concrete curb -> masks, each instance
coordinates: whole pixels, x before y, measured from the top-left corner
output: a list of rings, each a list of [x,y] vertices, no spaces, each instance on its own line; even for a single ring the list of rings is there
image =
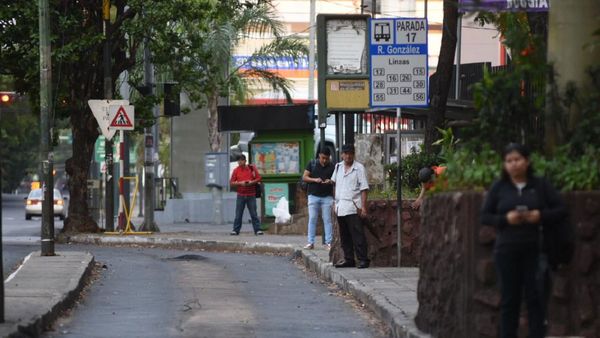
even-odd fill
[[[381,320],[391,329],[392,338],[430,338],[431,336],[418,330],[411,315],[407,313],[397,305],[392,303],[385,295],[377,292],[359,280],[350,279],[342,270],[336,269],[328,261],[327,251],[319,250],[304,250],[298,245],[261,242],[250,242],[194,239],[190,238],[147,237],[137,236],[126,236],[76,235],[68,239],[72,242],[84,244],[107,245],[130,245],[159,246],[185,248],[193,248],[201,250],[223,252],[242,252],[257,253],[290,254],[301,258],[305,266],[310,270],[316,273],[319,278],[334,283],[364,304]]]
[[[63,311],[69,308],[74,304],[93,268],[94,258],[90,253],[76,252],[59,252],[56,256],[42,257],[39,252],[32,252],[15,273],[5,283],[5,323],[0,324],[0,337],[39,337],[47,327],[51,325],[60,315]]]
[[[307,268],[315,272],[320,278],[334,283],[342,289],[367,306],[381,320],[391,329],[391,336],[397,338],[430,338],[431,336],[420,331],[416,326],[413,318],[396,305],[392,304],[384,295],[375,293],[373,289],[357,280],[351,280],[345,276],[343,272],[333,267],[333,264],[325,261],[314,252],[306,250],[301,250],[301,255],[304,263]]]
[[[237,252],[260,253],[285,254],[293,254],[296,249],[296,245],[288,244],[271,243],[213,240],[207,240],[188,238],[143,237],[141,236],[114,236],[92,235],[77,235],[69,237],[68,242],[83,244],[106,245],[132,245],[155,246],[160,246],[184,248],[191,248],[209,251],[220,252]]]

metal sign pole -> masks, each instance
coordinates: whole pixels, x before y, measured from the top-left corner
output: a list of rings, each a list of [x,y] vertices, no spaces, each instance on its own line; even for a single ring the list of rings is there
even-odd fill
[[[397,266],[400,267],[401,265],[402,233],[402,193],[401,188],[402,184],[401,175],[401,151],[402,147],[401,136],[401,108],[396,108],[397,118],[397,173],[396,171],[397,179],[397,244]]]

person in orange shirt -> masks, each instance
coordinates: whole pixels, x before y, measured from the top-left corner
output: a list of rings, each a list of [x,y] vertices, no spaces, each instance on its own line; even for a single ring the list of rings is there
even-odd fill
[[[435,178],[439,177],[445,170],[447,168],[444,166],[433,166],[431,167],[425,167],[420,170],[418,174],[421,185],[421,191],[417,199],[412,203],[411,207],[414,209],[419,209],[423,201],[424,196],[426,191],[428,191],[435,186]]]

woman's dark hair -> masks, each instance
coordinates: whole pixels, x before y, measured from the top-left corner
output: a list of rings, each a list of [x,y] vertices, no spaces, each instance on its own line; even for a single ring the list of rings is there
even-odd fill
[[[521,144],[515,143],[509,143],[504,149],[502,153],[503,162],[507,155],[513,152],[517,152],[526,159],[529,160],[530,158],[530,153],[529,149],[525,146]],[[533,164],[530,162],[527,171],[527,177],[532,178],[534,174]],[[507,181],[511,179],[510,178],[503,165],[502,170],[502,179]]]

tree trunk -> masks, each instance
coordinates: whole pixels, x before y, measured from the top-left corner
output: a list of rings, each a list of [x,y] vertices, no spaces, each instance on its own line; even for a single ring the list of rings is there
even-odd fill
[[[219,151],[221,143],[221,136],[218,130],[218,112],[217,108],[218,104],[218,93],[214,92],[208,98],[208,119],[207,123],[208,127],[208,139],[211,149],[211,151],[215,152]]]
[[[600,2],[596,0],[562,0],[553,2],[549,13],[548,22],[548,61],[553,67],[554,76],[553,77],[554,83],[550,83],[549,90],[555,85],[559,95],[563,96],[569,82],[573,82],[578,87],[578,94],[587,92],[591,83],[591,78],[586,72],[587,68],[600,60],[600,48],[584,47],[595,40],[593,32],[598,29],[598,18],[600,14]],[[550,94],[547,101],[545,124],[545,139],[546,151],[551,152],[558,146],[565,143],[569,133],[574,133],[581,117],[579,109],[575,107],[562,107],[559,99],[552,100]],[[557,116],[563,112],[566,116]]]
[[[435,127],[443,128],[445,121],[446,104],[451,83],[457,39],[458,5],[457,0],[448,0],[444,2],[443,9],[444,13],[442,38],[436,73],[432,78],[432,82],[430,86],[431,91],[430,94],[432,110],[428,116],[425,134],[425,150],[428,154],[434,150],[432,143],[439,139],[440,135]]]
[[[100,229],[89,213],[87,199],[88,194],[87,181],[95,142],[98,136],[97,126],[96,122],[88,108],[82,112],[76,112],[71,114],[71,121],[73,137],[73,157],[66,161],[66,171],[69,176],[69,183],[70,198],[68,212],[68,216],[64,223],[63,232],[67,233],[90,232],[99,232]]]

